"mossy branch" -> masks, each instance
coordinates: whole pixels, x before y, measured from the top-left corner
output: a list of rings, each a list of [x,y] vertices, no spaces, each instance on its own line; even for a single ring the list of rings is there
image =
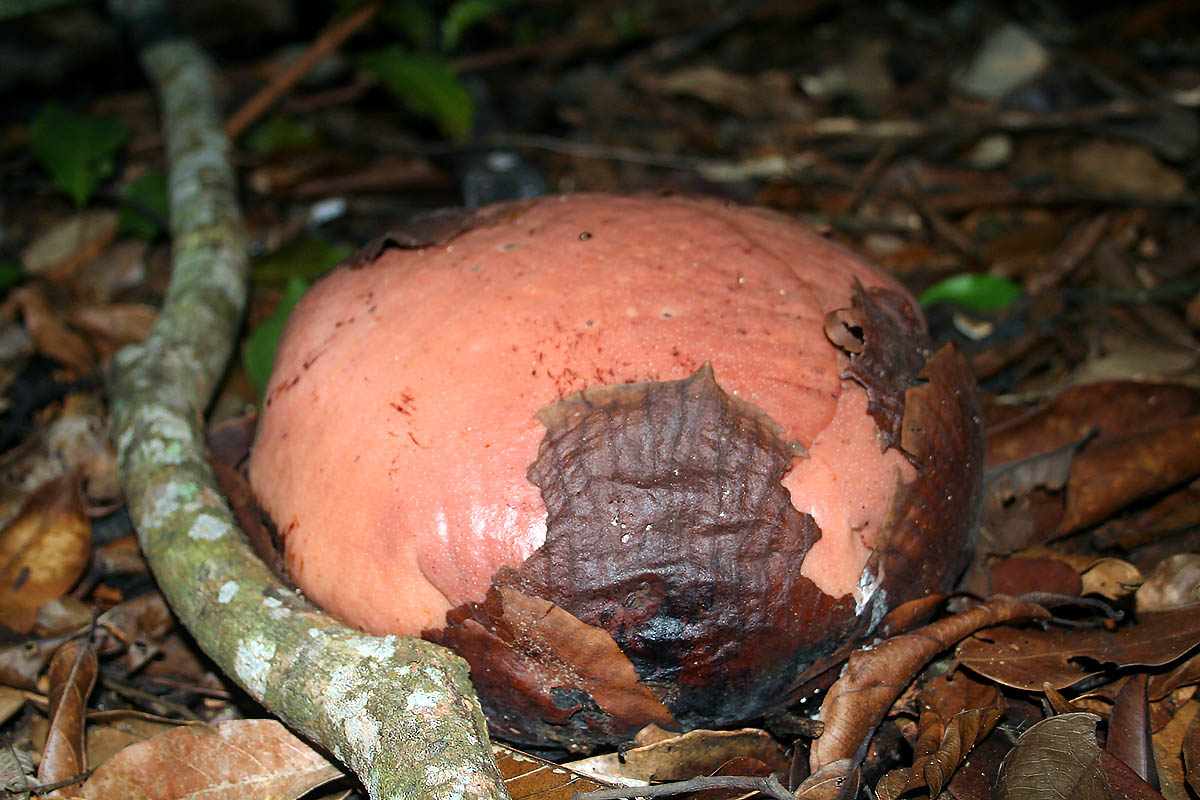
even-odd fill
[[[252,551],[220,491],[205,456],[204,413],[232,351],[246,298],[247,256],[229,151],[212,91],[212,71],[204,54],[188,41],[168,40],[146,47],[141,59],[157,89],[165,125],[171,200],[173,270],[165,304],[147,340],[118,354],[111,377],[112,417],[127,505],[153,572],[176,613],[215,662],[272,713],[341,760],[356,773],[373,798],[482,798],[500,800],[508,797],[490,750],[484,721],[464,663],[448,651],[419,639],[369,636],[342,625],[279,583]]]

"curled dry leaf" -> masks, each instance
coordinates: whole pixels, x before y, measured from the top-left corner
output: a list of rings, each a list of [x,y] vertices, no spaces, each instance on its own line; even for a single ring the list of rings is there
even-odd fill
[[[30,284],[19,287],[11,292],[10,299],[20,309],[25,326],[37,349],[40,353],[79,373],[92,372],[96,366],[93,350],[84,338],[72,330],[57,317],[39,284]]]
[[[567,766],[580,773],[616,783],[631,779],[640,782],[682,781],[701,775],[710,775],[731,759],[746,758],[765,763],[775,771],[784,771],[788,764],[779,746],[767,732],[759,729],[743,729],[732,731],[697,730],[639,747],[571,762]]]
[[[88,701],[97,679],[99,666],[97,656],[89,638],[84,637],[68,641],[59,648],[51,662],[49,671],[50,691],[49,695],[50,725],[38,772],[38,778],[41,783],[58,783],[80,775],[87,770],[85,732]]]
[[[1004,623],[1049,617],[1049,613],[1039,606],[1004,596],[996,596],[958,615],[937,621],[909,633],[894,637],[852,655],[841,676],[825,696],[819,717],[827,724],[823,735],[813,743],[809,764],[815,772],[822,766],[838,759],[853,757],[860,743],[881,720],[918,670],[938,653],[979,629]]]
[[[1200,603],[1200,553],[1177,553],[1158,562],[1136,594],[1136,606],[1139,613],[1169,610]]]
[[[1099,718],[1091,714],[1077,712],[1052,717],[1035,724],[1022,735],[1002,764],[995,796],[997,800],[1107,800],[1111,795],[1102,765],[1101,751],[1095,737],[1095,727]]]
[[[1031,691],[1040,691],[1044,683],[1056,689],[1066,688],[1085,678],[1102,672],[1105,665],[1126,666],[1164,666],[1183,656],[1200,642],[1200,615],[1189,609],[1142,616],[1137,624],[1114,631],[1052,629],[1044,631],[1000,627],[971,637],[959,645],[957,655],[960,662],[975,672],[1004,685]],[[1097,666],[1085,666],[1081,660]]]
[[[1169,672],[1151,676],[1149,683],[1149,699],[1157,702],[1181,687],[1190,686],[1200,683],[1200,653],[1196,653]]]
[[[35,621],[38,606],[67,592],[81,576],[87,564],[91,546],[91,527],[86,515],[77,475],[69,474],[48,483],[30,496],[18,517],[0,532],[0,623],[19,633],[29,632]]]
[[[239,800],[246,797],[269,797],[281,800],[298,797],[343,776],[340,770],[274,720],[246,719],[221,722],[214,728],[190,726],[169,730],[141,743],[129,746],[100,766],[84,784],[78,796],[91,800],[121,797],[131,800],[173,800],[203,796],[207,800]]]
[[[965,710],[956,714],[947,725],[933,712],[922,713],[919,725],[920,735],[915,750],[913,767],[890,771],[877,784],[876,793],[880,800],[895,800],[904,794],[915,790],[928,788],[930,796],[937,797],[973,747],[990,733],[1004,713],[1000,706]]]

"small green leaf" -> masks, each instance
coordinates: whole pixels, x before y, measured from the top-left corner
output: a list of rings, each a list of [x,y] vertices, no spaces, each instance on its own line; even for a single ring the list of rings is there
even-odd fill
[[[248,335],[243,346],[242,355],[243,366],[248,376],[262,398],[273,367],[276,350],[287,319],[291,311],[307,290],[309,282],[298,276],[291,276],[284,289],[283,294],[271,315]]]
[[[267,156],[282,150],[299,150],[310,149],[319,143],[319,135],[315,124],[310,120],[279,114],[275,114],[251,129],[242,139],[242,144],[250,151],[260,156]]]
[[[49,102],[42,106],[30,124],[28,131],[31,149],[38,160],[51,175],[57,187],[72,198],[78,208],[83,207],[101,180],[109,175],[114,167],[113,157],[128,138],[128,129],[121,118],[84,115],[57,103]]]
[[[11,262],[4,261],[0,261],[0,289],[6,289],[22,281],[25,276],[19,265]]]
[[[453,141],[465,141],[470,133],[474,112],[473,104],[469,94],[446,60],[432,55],[412,53],[397,46],[363,55],[361,64],[378,76],[388,90],[403,101],[412,111],[432,119],[446,137]]]
[[[122,193],[122,204],[118,211],[118,233],[131,235],[147,240],[154,240],[164,228],[169,217],[169,200],[165,175],[159,171],[148,171],[126,185]]]
[[[326,238],[317,234],[312,234],[294,239],[271,253],[256,258],[251,265],[252,282],[257,286],[283,286],[293,277],[299,277],[311,282],[350,255],[352,251],[350,247],[329,242]]]
[[[940,303],[953,303],[975,312],[988,312],[1000,310],[1009,306],[1019,298],[1022,292],[1020,286],[1007,278],[981,273],[964,273],[947,278],[927,288],[918,298],[921,305],[927,307]]]
[[[441,24],[442,45],[445,50],[452,50],[460,44],[463,37],[469,29],[497,14],[504,8],[505,3],[500,0],[458,0],[447,11]]]

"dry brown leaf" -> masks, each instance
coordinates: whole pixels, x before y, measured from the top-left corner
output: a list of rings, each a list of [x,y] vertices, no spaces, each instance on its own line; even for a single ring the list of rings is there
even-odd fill
[[[1200,603],[1200,553],[1177,553],[1158,562],[1136,594],[1136,606],[1139,613],[1169,610]]]
[[[158,654],[162,640],[174,626],[175,620],[161,594],[155,590],[123,602],[102,614],[96,621],[97,627],[103,629],[118,643],[117,648],[123,651],[121,663],[127,673],[137,671],[150,659]]]
[[[1095,442],[1076,456],[1072,464],[1068,485],[1066,509],[1058,533],[1066,534],[1099,522],[1139,498],[1170,488],[1200,474],[1200,414],[1153,428]]]
[[[956,714],[947,725],[933,711],[922,714],[919,724],[920,732],[912,767],[894,770],[885,775],[877,784],[876,793],[880,800],[895,800],[903,794],[919,789],[928,789],[931,796],[937,797],[973,747],[990,733],[1004,713],[1001,706],[966,710]]]
[[[1147,675],[1140,672],[1129,679],[1118,694],[1108,719],[1108,731],[1105,748],[1126,765],[1143,780],[1157,784],[1157,777],[1151,738],[1149,711],[1147,695]]]
[[[794,793],[798,800],[837,800],[844,797],[857,797],[860,777],[858,768],[854,766],[852,759],[841,759],[825,765],[814,772],[799,785]]]
[[[1200,701],[1191,700],[1179,708],[1168,724],[1153,735],[1153,744],[1161,791],[1164,796],[1170,798],[1183,798],[1187,796],[1186,775],[1183,759],[1183,743],[1188,732],[1200,717]]]
[[[597,780],[499,743],[493,742],[493,753],[506,787],[513,800],[572,800],[576,791],[583,793],[606,788],[613,788],[613,784]]]
[[[87,565],[91,544],[91,528],[85,512],[77,475],[69,474],[45,484],[29,497],[18,517],[0,532],[0,623],[19,633],[29,632],[35,621],[38,606],[63,594],[74,585]]]
[[[1106,557],[1095,560],[1082,571],[1083,594],[1100,596],[1115,602],[1119,601],[1138,590],[1144,581],[1141,572],[1133,565],[1121,559]]]
[[[10,645],[0,646],[0,684],[28,690],[36,690],[38,677],[59,646],[70,637],[64,636],[47,639],[37,639]]]
[[[648,745],[571,762],[563,766],[597,779],[617,783],[626,780],[649,782],[682,781],[698,776],[712,774],[723,764],[735,758],[750,758],[767,764],[775,771],[784,771],[789,764],[779,746],[767,732],[759,729],[744,729],[732,731],[696,730]]]
[[[96,681],[99,667],[96,653],[88,637],[70,640],[59,648],[51,662],[49,672],[50,689],[49,696],[49,729],[38,771],[38,778],[41,783],[58,783],[83,774],[87,770],[86,751],[86,718],[88,702]]]
[[[88,373],[96,368],[94,352],[85,339],[65,325],[53,312],[41,286],[37,284],[27,284],[14,289],[10,294],[10,299],[20,310],[27,331],[40,353],[79,373]]]
[[[249,797],[268,797],[278,800],[297,798],[316,788],[343,777],[343,772],[274,720],[246,719],[221,722],[214,728],[194,726],[178,727],[126,748],[97,768],[78,794],[88,800],[108,800],[119,797],[128,800],[238,800]]]
[[[2,725],[14,715],[23,708],[25,700],[22,692],[16,689],[5,686],[0,686],[0,725]]]
[[[1181,746],[1186,782],[1194,792],[1200,793],[1200,715],[1193,718],[1185,733]]]
[[[35,239],[22,254],[22,266],[26,273],[52,279],[67,278],[86,262],[97,256],[116,236],[118,224],[118,214],[108,208],[82,211],[51,227]]]
[[[996,800],[1108,800],[1111,795],[1102,765],[1101,752],[1095,738],[1096,715],[1078,712],[1048,718],[1030,727],[1020,738],[1002,765],[996,792]]]
[[[1174,668],[1169,673],[1152,675],[1149,682],[1149,699],[1157,702],[1181,687],[1192,686],[1200,683],[1200,653],[1197,653]]]
[[[1050,615],[1039,606],[1004,596],[997,596],[958,615],[936,621],[912,632],[891,638],[851,656],[841,676],[827,694],[821,706],[820,718],[826,725],[823,735],[814,741],[809,763],[815,773],[823,765],[854,755],[863,739],[884,717],[894,702],[920,668],[938,653],[979,629],[1009,622],[1042,618]]]
[[[1079,441],[1095,428],[1103,438],[1114,437],[1144,429],[1149,425],[1178,420],[1200,412],[1200,389],[1181,384],[1146,383],[1131,381],[1104,381],[1067,388],[1045,403],[1012,419],[989,427],[986,442],[988,467],[1022,459]]]
[[[116,303],[100,306],[85,306],[77,308],[71,315],[69,321],[74,328],[104,340],[106,353],[125,345],[142,341],[157,317],[157,310],[152,306],[136,303]]]
[[[1045,683],[1056,689],[1066,688],[1089,676],[1099,674],[1108,663],[1118,666],[1165,666],[1190,651],[1200,640],[1200,615],[1186,609],[1143,616],[1137,624],[1116,631],[1098,630],[1020,630],[1008,627],[1000,627],[973,636],[960,644],[957,651],[958,661],[975,672],[1001,684],[1031,691],[1040,691]],[[1079,659],[1101,666],[1085,666]]]

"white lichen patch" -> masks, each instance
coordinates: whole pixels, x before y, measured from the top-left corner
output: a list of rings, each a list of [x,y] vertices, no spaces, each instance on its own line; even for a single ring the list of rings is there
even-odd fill
[[[171,516],[177,513],[191,513],[199,511],[205,507],[199,496],[197,484],[191,481],[171,481],[148,492],[151,496],[148,502],[146,516],[139,522],[151,527],[157,527],[168,523]]]
[[[236,676],[251,695],[261,699],[265,694],[276,647],[274,642],[251,637],[239,642],[234,659],[234,671]]]
[[[193,426],[183,417],[166,408],[156,405],[146,405],[139,408],[135,424],[126,430],[126,435],[138,428],[146,432],[146,443],[156,441],[192,442],[196,435]]]
[[[856,587],[855,598],[855,614],[860,615],[870,602],[879,587],[878,575],[873,572],[869,564],[863,569]]]
[[[278,608],[282,606],[282,602],[276,598],[270,597],[265,597],[263,600],[263,605],[269,608]]]
[[[396,637],[392,636],[378,638],[364,638],[353,643],[352,648],[363,657],[384,661],[394,657],[396,646]]]
[[[335,669],[330,676],[325,688],[328,699],[326,706],[331,720],[340,725],[344,731],[348,749],[358,757],[368,762],[376,758],[380,747],[382,732],[382,724],[368,708],[368,694],[355,678],[356,669],[349,666],[342,666]]]
[[[227,604],[236,594],[239,589],[239,584],[235,581],[228,581],[220,586],[218,593],[218,602],[222,604]]]
[[[410,711],[422,709],[428,709],[435,708],[444,701],[444,697],[441,693],[424,691],[418,690],[411,693],[406,700],[406,709]]]
[[[195,519],[188,531],[188,537],[196,540],[213,541],[223,538],[229,533],[230,527],[227,523],[214,515],[206,514],[200,514]]]

